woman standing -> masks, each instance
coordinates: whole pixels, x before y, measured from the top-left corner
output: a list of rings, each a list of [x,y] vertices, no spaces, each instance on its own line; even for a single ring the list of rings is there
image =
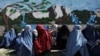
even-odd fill
[[[26,25],[25,30],[22,32],[21,37],[21,44],[19,48],[18,56],[32,56],[33,54],[33,50],[32,52],[33,46],[32,48],[33,44],[32,38],[32,34],[33,30],[32,32],[31,27],[30,25]]]
[[[62,26],[58,31],[56,40],[58,49],[62,49],[60,50],[65,49],[67,41],[67,39],[69,36],[70,32],[67,26],[66,25],[62,25]]]
[[[38,34],[37,39],[36,37],[34,45],[35,47],[35,52],[36,56],[43,56],[47,53],[50,52],[51,46],[51,36],[50,32],[45,29],[42,24],[38,24],[36,27]]]

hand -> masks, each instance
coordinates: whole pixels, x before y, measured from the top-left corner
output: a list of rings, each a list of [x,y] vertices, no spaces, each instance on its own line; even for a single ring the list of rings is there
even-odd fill
[[[100,44],[100,40],[98,39],[96,42],[96,46],[98,46]]]
[[[94,44],[97,46],[100,44],[97,42]]]

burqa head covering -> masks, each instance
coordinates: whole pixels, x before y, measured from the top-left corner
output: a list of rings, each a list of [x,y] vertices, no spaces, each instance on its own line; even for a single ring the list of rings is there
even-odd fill
[[[45,29],[43,25],[42,24],[38,24],[36,27],[38,34],[39,35],[40,35],[45,33]]]
[[[33,49],[33,43],[32,38],[33,40],[31,27],[30,25],[26,25],[25,30],[22,32],[21,37],[21,44],[20,49],[18,55],[21,56],[32,56],[33,52],[34,54]]]
[[[82,26],[80,25],[75,25],[75,29],[77,30],[81,30]]]
[[[60,27],[57,34],[56,42],[57,40],[57,45],[58,49],[65,49],[67,41],[67,39],[69,36],[70,32],[67,26],[68,25],[62,25],[61,29]]]
[[[3,40],[1,44],[1,46],[8,47],[13,43],[14,38],[16,38],[16,34],[14,28],[12,28],[4,34],[4,36]]]
[[[42,24],[38,24],[36,27],[36,28],[38,32],[37,40],[35,42],[35,50],[36,54],[45,52],[46,51],[50,50],[51,46],[51,37],[50,33],[46,30],[45,29],[43,25]]]
[[[84,56],[84,55],[88,56],[88,54],[86,46],[87,41],[83,35],[81,31],[81,25],[76,25],[71,32],[67,42],[65,52],[65,56],[74,56],[78,51],[82,54],[80,55]]]
[[[100,38],[100,32],[97,30],[96,29],[94,26],[96,25],[93,24],[88,24],[84,30],[83,29],[83,33],[88,42],[87,46],[90,54],[90,56],[100,56],[100,47],[99,46],[95,46],[97,40],[98,41]]]
[[[25,28],[25,30],[31,30],[31,25],[26,25]]]
[[[84,28],[83,33],[86,39],[92,43],[89,45],[92,45],[94,41],[95,43],[97,37],[97,35],[96,37],[97,33],[97,32],[95,28],[95,22],[96,24],[95,19],[96,15],[91,15],[87,23],[87,25],[85,29]]]
[[[45,29],[43,25],[42,24],[38,24],[36,28],[38,30]]]

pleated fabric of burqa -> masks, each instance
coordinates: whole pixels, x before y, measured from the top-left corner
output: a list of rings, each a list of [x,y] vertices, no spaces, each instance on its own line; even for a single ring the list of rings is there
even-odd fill
[[[90,56],[100,56],[100,46],[97,45],[98,46],[94,46],[96,45],[96,40],[97,42],[99,40],[100,42],[100,32],[97,30],[96,30],[95,26],[92,24],[93,25],[89,24],[87,26],[83,31],[83,33],[85,37],[88,41],[88,42],[87,46],[90,54]]]
[[[16,37],[16,33],[14,29],[15,28],[12,28],[4,34],[4,36],[3,40],[0,45],[1,46],[5,48],[11,47],[9,46],[12,45],[13,41]]]
[[[32,49],[33,49],[32,34],[31,26],[30,25],[26,25],[26,27],[24,31],[22,32],[21,37],[21,46],[19,48],[18,56],[30,56],[34,55],[34,53]]]
[[[19,48],[21,44],[21,35],[18,35],[16,39],[14,41],[12,45],[12,49],[14,49],[17,53],[19,50]]]
[[[74,55],[78,52],[80,52],[81,56],[89,56],[88,51],[86,45],[87,41],[83,35],[80,28],[82,27],[79,25],[75,25],[75,26],[71,33],[70,34],[70,35],[67,41],[66,48],[63,52],[64,56],[76,56]]]
[[[22,31],[18,33],[15,39],[14,39],[12,44],[10,48],[15,50],[16,52],[16,54],[19,50],[19,48],[21,44],[21,35],[24,30],[23,28]]]
[[[35,52],[36,56],[39,55],[40,56],[40,54],[44,55],[45,53],[50,51],[51,49],[51,33],[47,30],[44,28],[42,24],[38,24],[36,28],[38,33],[37,39],[35,39],[35,44],[34,42],[35,48]]]

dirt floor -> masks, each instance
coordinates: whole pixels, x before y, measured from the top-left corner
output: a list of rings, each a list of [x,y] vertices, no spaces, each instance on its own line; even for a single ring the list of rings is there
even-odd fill
[[[14,50],[1,48],[0,51],[0,56],[14,56],[14,54],[9,54],[14,51]]]
[[[7,49],[2,48],[1,50],[0,48],[0,56],[16,56],[16,54],[11,53],[15,50]],[[45,56],[62,56],[61,52],[59,51],[61,50],[51,50],[51,53],[46,54]]]

